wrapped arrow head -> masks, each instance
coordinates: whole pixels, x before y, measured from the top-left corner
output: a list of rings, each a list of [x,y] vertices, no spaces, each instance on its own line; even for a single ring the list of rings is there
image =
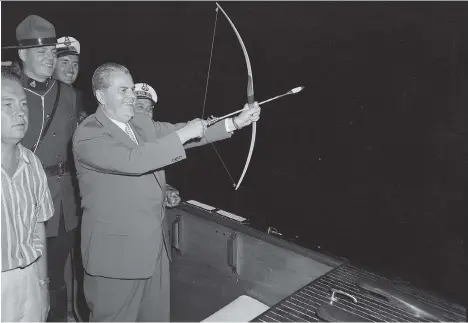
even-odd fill
[[[290,94],[295,94],[301,92],[305,87],[303,86],[298,87],[294,88],[289,91]]]

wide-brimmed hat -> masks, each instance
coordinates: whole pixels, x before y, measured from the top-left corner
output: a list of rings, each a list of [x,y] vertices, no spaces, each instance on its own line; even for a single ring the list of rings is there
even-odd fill
[[[78,40],[73,37],[69,36],[65,36],[58,39],[58,43],[56,47],[57,51],[57,57],[60,57],[70,55],[79,55],[80,53],[80,44]]]
[[[2,47],[2,49],[14,49],[12,48],[20,49],[46,46],[50,46],[58,44],[57,40],[54,26],[50,22],[43,18],[39,16],[35,15],[31,15],[26,18],[18,25],[16,29],[16,33],[17,45],[11,46]]]

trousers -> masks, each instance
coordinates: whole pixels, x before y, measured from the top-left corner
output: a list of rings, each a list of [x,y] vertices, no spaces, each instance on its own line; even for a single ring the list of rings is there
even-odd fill
[[[50,298],[50,311],[47,321],[52,322],[62,321],[66,320],[67,310],[67,294],[64,275],[67,258],[75,243],[76,233],[76,229],[66,232],[65,229],[63,207],[61,206],[59,215],[60,215],[58,236],[47,238],[47,250],[48,276],[50,280],[49,286]]]
[[[122,279],[93,276],[85,273],[84,282],[84,291],[87,303],[90,310],[90,322],[170,322],[170,281],[169,260],[166,251],[163,247],[160,252],[155,269],[151,277],[146,279]]]
[[[42,306],[43,302],[40,288],[38,271],[36,261],[25,268],[18,268],[1,273],[1,322],[45,322],[42,311]]]

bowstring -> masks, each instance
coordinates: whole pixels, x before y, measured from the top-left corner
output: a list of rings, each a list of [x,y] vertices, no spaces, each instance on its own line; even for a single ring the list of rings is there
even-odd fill
[[[201,120],[202,119],[204,118],[205,109],[207,98],[208,85],[211,71],[212,58],[213,56],[215,38],[216,34],[217,24],[218,12],[218,8],[216,8],[216,13],[214,26],[212,39],[210,55],[209,62],[208,71],[206,81],[204,97]]]
[[[216,13],[212,39],[210,55],[208,70],[206,82],[204,98],[201,119],[205,118],[204,117],[207,98],[208,86],[211,70],[212,60],[214,49],[214,45],[216,33],[217,25],[218,13],[219,11],[217,7],[216,9]],[[232,176],[220,155],[215,146],[213,142],[210,141],[204,136],[206,140],[210,143],[218,157],[231,180],[234,186],[236,185],[236,184]]]

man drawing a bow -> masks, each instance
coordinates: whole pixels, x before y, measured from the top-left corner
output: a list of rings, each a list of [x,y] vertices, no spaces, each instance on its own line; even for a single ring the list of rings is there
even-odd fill
[[[127,68],[119,64],[107,63],[97,68],[92,79],[93,91],[99,103],[98,110],[79,125],[73,138],[73,149],[84,211],[82,225],[82,254],[85,271],[84,289],[87,302],[91,312],[89,321],[170,321],[170,291],[169,262],[171,258],[171,250],[164,204],[166,182],[164,168],[186,158],[185,149],[232,137],[233,132],[259,120],[261,110],[255,102],[252,109],[247,107],[237,116],[217,123],[207,129],[206,121],[197,119],[185,123],[173,124],[153,121],[146,116],[134,113],[136,98],[133,80]]]

